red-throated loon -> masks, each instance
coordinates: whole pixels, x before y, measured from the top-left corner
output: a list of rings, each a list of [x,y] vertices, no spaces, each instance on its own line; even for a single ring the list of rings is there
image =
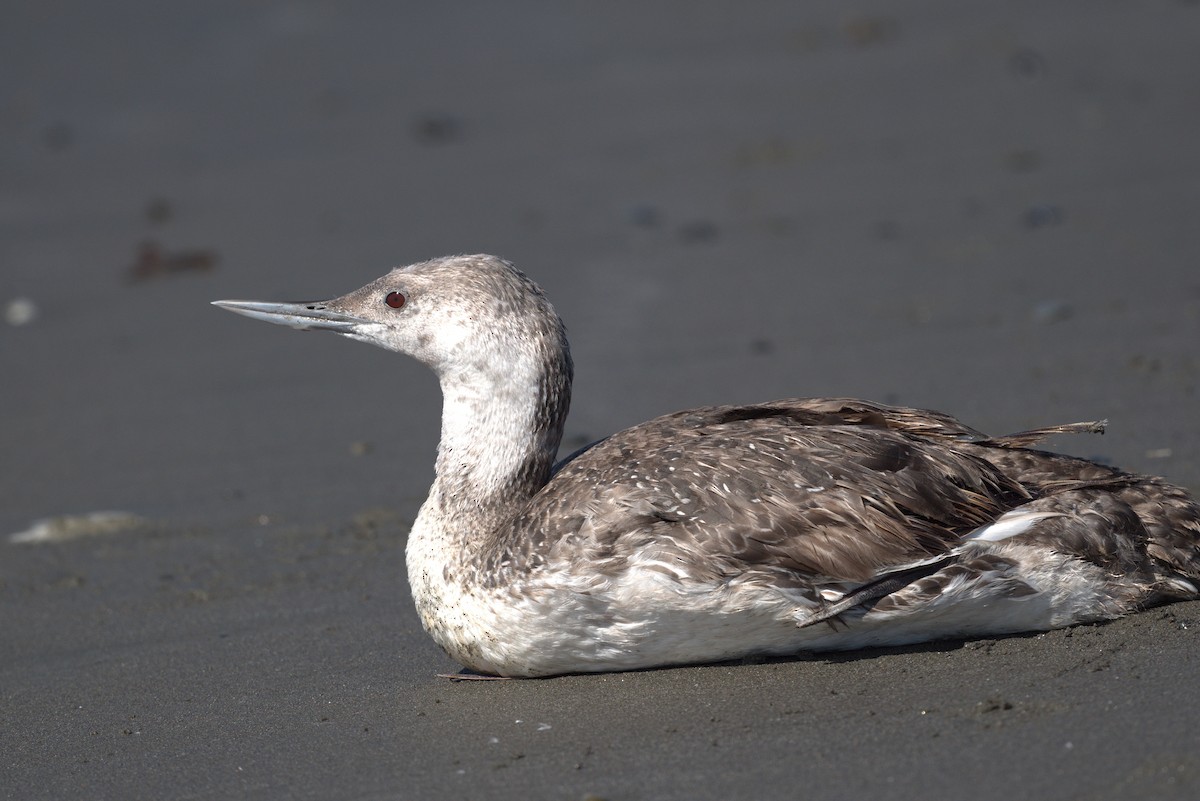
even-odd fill
[[[410,585],[423,626],[450,656],[475,671],[510,677],[606,671],[1040,630],[1111,618],[1164,601],[1200,597],[1200,509],[1185,491],[1163,481],[1028,447],[1049,434],[1102,430],[1102,423],[1070,424],[993,439],[941,413],[842,399],[790,399],[754,405],[698,408],[669,415],[621,431],[554,467],[570,399],[572,363],[563,325],[539,287],[510,264],[491,255],[446,257],[400,268],[343,297],[316,303],[215,302],[230,311],[294,328],[326,330],[412,356],[437,372],[445,399],[435,481],[410,533],[406,555]]]

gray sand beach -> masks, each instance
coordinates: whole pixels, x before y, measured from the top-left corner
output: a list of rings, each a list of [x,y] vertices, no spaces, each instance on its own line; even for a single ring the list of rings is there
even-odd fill
[[[1015,637],[756,662],[526,681],[448,681],[457,668],[420,629],[404,577],[404,539],[431,478],[440,404],[436,379],[418,363],[346,340],[253,324],[210,307],[215,298],[314,299],[343,294],[397,265],[455,252],[500,253],[542,283],[568,325],[578,372],[565,450],[656,415],[692,406],[799,396],[850,396],[944,410],[989,433],[1107,417],[1108,434],[1055,440],[1051,446],[1200,489],[1200,5],[1194,2],[910,3],[405,4],[309,2],[8,3],[0,33],[0,799],[699,799],[888,798],[1189,799],[1200,797],[1199,602],[1166,606],[1109,624]]]

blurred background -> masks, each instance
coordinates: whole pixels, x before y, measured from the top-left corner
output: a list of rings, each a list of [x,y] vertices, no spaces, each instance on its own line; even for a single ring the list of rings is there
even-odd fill
[[[524,682],[445,684],[433,674],[458,670],[421,630],[402,576],[404,535],[431,479],[441,401],[434,376],[415,362],[355,342],[255,323],[212,308],[211,299],[312,300],[344,294],[396,266],[454,252],[494,252],[513,260],[545,287],[569,326],[578,370],[565,448],[687,406],[799,396],[852,396],[945,410],[990,433],[1109,417],[1109,434],[1053,444],[1200,490],[1200,4],[1192,0],[685,2],[340,3],[300,0],[177,3],[8,0],[0,13],[0,539],[52,517],[71,542],[0,547],[0,797],[733,798],[756,786],[764,797],[967,797],[1197,798],[1195,715],[1177,681],[1197,672],[1194,604],[1051,634],[795,661]]]
[[[1109,436],[1070,442],[1072,450],[1200,486],[1200,421],[1195,413],[1200,360],[1200,4],[1181,0],[1060,2],[560,3],[207,2],[173,3],[6,3],[0,50],[0,532],[15,532],[37,517],[112,508],[182,522],[337,520],[368,506],[414,511],[432,474],[439,399],[435,380],[417,364],[349,342],[248,323],[208,306],[213,298],[316,299],[343,294],[397,265],[454,252],[494,252],[514,261],[547,289],[571,331],[578,376],[567,447],[683,406],[805,395],[848,395],[943,409],[993,433],[1080,419],[1111,418]]]

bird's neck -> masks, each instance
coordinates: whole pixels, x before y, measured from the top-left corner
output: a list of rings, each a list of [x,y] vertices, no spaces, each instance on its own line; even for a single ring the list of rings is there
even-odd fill
[[[545,418],[543,409],[526,398],[515,398],[503,391],[477,391],[469,386],[445,390],[441,436],[436,463],[436,478],[429,496],[443,513],[472,518],[474,527],[494,528],[506,519],[546,483],[561,439],[563,420]]]
[[[546,357],[508,360],[494,367],[441,375],[443,406],[441,438],[436,463],[436,478],[414,526],[414,536],[422,537],[439,550],[468,559],[495,536],[499,528],[548,481],[561,438],[570,398],[571,368],[569,353],[564,350]]]
[[[507,522],[548,480],[562,432],[570,396],[571,368],[569,353],[563,348],[561,358],[528,370],[510,362],[503,375],[488,376],[487,372],[473,372],[467,381],[448,374],[441,377],[444,400],[442,428],[433,486],[415,521],[406,548],[407,572],[416,608],[426,630],[455,660],[483,671],[495,669],[478,658],[479,622],[472,618],[470,601],[498,547],[502,547]]]

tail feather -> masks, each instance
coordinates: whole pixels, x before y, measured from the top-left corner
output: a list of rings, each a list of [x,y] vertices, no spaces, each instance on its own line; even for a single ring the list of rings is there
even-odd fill
[[[1068,434],[1091,433],[1103,434],[1106,430],[1108,421],[1103,419],[1098,421],[1080,422],[1034,429],[997,437],[991,437],[976,444],[981,445],[1008,448],[1023,448],[1032,446],[1051,436]]]

